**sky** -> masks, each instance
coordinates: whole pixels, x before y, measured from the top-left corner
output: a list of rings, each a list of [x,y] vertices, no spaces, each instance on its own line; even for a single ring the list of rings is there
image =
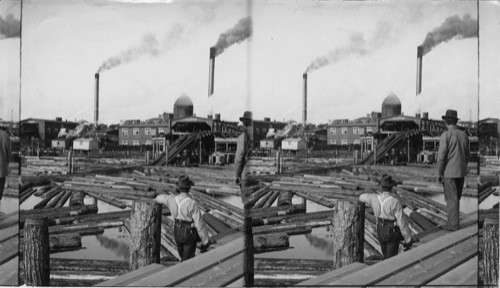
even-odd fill
[[[4,0],[0,2],[0,91],[0,119],[10,121],[11,119],[15,121],[19,121],[19,98],[20,76],[20,36],[19,32],[20,26],[19,22],[21,9],[20,1]]]
[[[205,117],[209,114],[220,113],[223,120],[234,121],[246,110],[252,110],[256,119],[295,120],[300,122],[302,118],[302,75],[319,57],[331,55],[335,61],[308,73],[308,122],[320,124],[335,119],[353,119],[381,110],[381,103],[392,91],[402,101],[402,113],[413,116],[416,112],[428,112],[431,119],[440,119],[447,109],[455,109],[462,120],[478,120],[478,88],[480,105],[479,118],[500,117],[496,104],[500,91],[500,61],[498,51],[500,41],[499,2],[480,1],[479,38],[452,39],[438,45],[423,57],[422,92],[416,97],[416,46],[421,45],[429,32],[442,25],[446,18],[457,15],[462,19],[466,13],[477,21],[477,1],[352,1],[266,0],[253,1],[250,6],[244,1],[174,1],[158,4],[133,4],[116,1],[92,0],[88,1],[26,0],[23,4],[22,57],[22,118],[34,117],[51,119],[57,117],[70,120],[93,120],[94,74],[110,57],[124,55],[131,51],[144,51],[141,57],[129,57],[130,61],[100,73],[100,122],[111,124],[127,119],[148,119],[164,112],[172,112],[175,100],[184,92],[193,100],[195,114]],[[208,63],[209,47],[215,44],[219,36],[250,14],[254,30],[250,37],[230,47],[215,58],[215,93],[208,98]],[[478,39],[480,46],[480,60],[478,64]]]
[[[215,94],[208,99],[209,48],[216,44],[220,34],[232,28],[239,20],[248,16],[247,4],[243,1],[185,1],[155,4],[136,4],[98,0],[82,1],[68,0],[34,1],[28,0],[23,3],[22,92],[23,119],[31,117],[51,119],[57,117],[73,121],[85,119],[93,123],[94,99],[94,73],[109,59],[116,56],[126,56],[130,61],[100,72],[100,103],[99,122],[110,124],[129,119],[147,119],[155,117],[164,112],[173,112],[174,101],[184,93],[193,101],[195,115],[206,117],[209,113],[220,113],[222,119],[231,120],[242,114],[248,102],[247,45],[245,41],[232,45],[216,58]],[[237,109],[238,113],[232,113],[230,109]],[[142,56],[134,57],[141,52]]]

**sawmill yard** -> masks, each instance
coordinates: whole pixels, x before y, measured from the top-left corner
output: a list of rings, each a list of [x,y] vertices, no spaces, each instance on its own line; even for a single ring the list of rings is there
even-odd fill
[[[23,172],[19,196],[20,210],[20,235],[19,263],[23,263],[25,219],[35,216],[47,217],[50,257],[50,285],[85,286],[100,284],[107,286],[143,285],[152,286],[165,285],[165,279],[171,279],[168,285],[179,286],[242,286],[242,227],[244,215],[239,188],[234,182],[234,165],[217,166],[201,165],[194,167],[172,166],[146,166],[142,159],[73,159],[74,171],[71,175],[67,170],[69,163],[67,157],[26,157],[23,161]],[[342,271],[333,269],[333,218],[338,201],[355,201],[361,193],[378,190],[380,177],[389,173],[399,184],[396,189],[413,233],[421,238],[415,247],[397,256],[408,262],[406,266],[377,280],[383,282],[383,278],[400,277],[401,284],[420,284],[432,281],[446,283],[443,275],[456,274],[478,256],[478,249],[467,249],[476,243],[478,232],[476,227],[478,198],[491,196],[477,193],[481,178],[472,172],[466,177],[461,210],[461,229],[453,239],[466,246],[460,261],[453,258],[457,245],[437,247],[451,233],[438,229],[447,222],[442,188],[436,182],[435,165],[386,166],[376,165],[353,165],[351,159],[315,159],[288,157],[281,158],[282,173],[278,175],[276,158],[254,157],[248,162],[257,181],[251,197],[255,263],[255,286],[306,284],[311,285],[328,284],[362,271],[366,272],[391,259],[383,260],[376,234],[375,218],[370,208],[366,207],[364,226],[364,262],[344,267]],[[185,262],[180,262],[173,236],[173,221],[167,208],[163,206],[161,218],[161,261],[132,272],[129,268],[131,228],[131,214],[134,202],[149,203],[161,191],[176,195],[176,184],[179,175],[188,175],[194,182],[190,194],[200,204],[211,238],[217,241],[207,252]],[[407,278],[403,276],[417,269],[420,276],[435,265],[432,259],[441,259],[445,253],[452,264],[433,276]],[[473,269],[457,280],[462,284],[472,284],[478,269]],[[495,185],[489,185],[487,194],[496,191]],[[424,249],[426,253],[415,253],[416,249]],[[19,265],[21,276],[24,272],[24,265]],[[196,268],[184,269],[189,264]],[[476,168],[470,165],[471,172]]]

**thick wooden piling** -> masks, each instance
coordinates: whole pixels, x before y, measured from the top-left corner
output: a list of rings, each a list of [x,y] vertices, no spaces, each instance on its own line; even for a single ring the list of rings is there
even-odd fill
[[[499,276],[498,269],[499,239],[499,218],[486,218],[483,225],[483,240],[484,242],[482,254],[483,258],[484,280],[484,285],[487,286],[491,285],[494,286],[498,285],[498,280]]]
[[[24,255],[24,283],[28,286],[50,286],[50,259],[49,236],[47,219],[44,217],[33,217],[26,220],[24,231],[24,243],[23,247]]]
[[[161,221],[162,217],[161,212],[161,205],[157,203],[145,202],[133,202],[130,223],[131,234],[130,241],[130,253],[129,264],[130,270],[135,270],[153,263],[160,263],[161,231]]]
[[[70,197],[69,207],[70,206],[79,206],[84,205],[84,201],[85,193],[81,191],[73,191]]]
[[[335,213],[332,221],[333,227],[333,270],[340,268],[354,262],[363,262],[364,242],[365,209],[364,204],[360,202],[338,201],[335,207]]]

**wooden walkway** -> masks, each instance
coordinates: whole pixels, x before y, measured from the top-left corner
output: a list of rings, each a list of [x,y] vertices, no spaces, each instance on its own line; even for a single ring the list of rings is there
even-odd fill
[[[98,284],[95,286],[131,286],[135,287],[148,286],[163,286],[172,286],[191,287],[195,286],[210,287],[224,287],[229,285],[242,286],[239,282],[243,276],[243,250],[244,246],[242,233],[236,233],[223,238],[218,244],[222,244],[218,248],[199,255],[187,261],[182,262],[171,267],[166,267],[159,264],[152,264],[138,269],[115,278]]]
[[[422,241],[417,247],[386,260],[377,263],[371,266],[361,263],[354,263],[322,275],[297,284],[297,286],[317,286],[321,285],[334,286],[352,286],[363,287],[377,285],[387,286],[392,285],[416,286],[427,285],[477,285],[478,235],[477,225],[472,225],[474,218],[474,214],[469,214],[462,226],[469,226],[454,232],[449,232],[441,230],[422,236]]]
[[[0,217],[0,286],[18,285],[18,242],[19,240],[18,213],[14,212]]]

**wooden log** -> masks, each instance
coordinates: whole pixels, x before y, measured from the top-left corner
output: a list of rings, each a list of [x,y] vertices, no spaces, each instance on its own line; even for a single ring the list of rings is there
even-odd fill
[[[51,199],[45,206],[44,208],[54,208],[55,206],[65,193],[66,192],[61,190],[58,194]]]
[[[81,191],[72,191],[72,193],[70,199],[69,206],[79,206],[84,205],[84,201],[85,193]]]
[[[235,215],[241,219],[243,219],[243,210],[230,204],[218,199],[216,199],[208,195],[198,192],[194,191],[190,191],[190,195],[202,205],[205,204],[215,208],[226,213],[230,215]]]
[[[26,191],[23,195],[20,196],[19,200],[19,204],[23,203],[24,201],[34,194],[37,190],[36,190],[32,188],[31,188],[27,190]]]
[[[258,190],[252,193],[251,196],[252,197],[249,197],[246,204],[244,205],[247,207],[253,207],[255,203],[269,191],[268,188],[269,187],[263,187]]]
[[[58,188],[50,192],[50,194],[47,194],[44,199],[37,204],[35,205],[33,209],[40,209],[46,206],[46,205],[51,199],[57,195],[58,195],[61,190],[62,189],[58,187]]]
[[[102,234],[106,228],[118,227],[123,225],[123,221],[105,221],[98,223],[86,223],[63,225],[57,225],[49,227],[49,233],[52,235],[58,234],[77,233],[82,236],[89,235]]]
[[[253,241],[254,247],[254,253],[262,253],[280,250],[288,249],[290,246],[289,240],[289,236],[285,233],[273,233],[275,234],[258,235],[254,235]]]
[[[288,206],[264,207],[266,208],[255,208],[251,209],[251,214],[252,218],[264,218],[282,215],[297,214],[306,212],[306,207],[303,202],[302,204],[296,204]]]
[[[24,230],[24,239],[25,239],[23,248],[24,254],[23,260],[24,270],[24,283],[29,286],[50,286],[50,260],[49,237],[47,222],[46,218],[40,217],[26,219],[26,227]]]
[[[253,235],[265,234],[278,233],[285,233],[289,235],[293,235],[310,234],[312,231],[312,227],[305,225],[302,223],[297,224],[292,222],[291,224],[269,225],[258,226],[253,228]],[[323,221],[325,225],[331,224],[329,221]]]
[[[73,215],[94,214],[98,212],[97,206],[93,205],[83,205],[85,206],[69,207],[54,208],[31,210],[21,210],[19,216],[19,222],[21,227],[23,226],[26,218],[36,215],[42,215],[48,219],[52,219],[64,217]]]
[[[272,205],[276,200],[280,193],[279,191],[273,191],[272,194],[266,201],[262,207],[271,207]]]
[[[103,273],[122,274],[128,272],[128,261],[114,260],[102,260],[80,259],[54,258],[50,259],[51,269],[51,273],[58,271],[65,271],[84,272]]]
[[[325,197],[321,196],[317,196],[301,192],[294,191],[294,192],[296,195],[304,198],[311,201],[323,206],[330,208],[332,208],[335,206],[335,202]]]
[[[278,199],[277,206],[285,206],[292,205],[292,201],[293,193],[290,191],[282,191],[279,196]]]
[[[487,218],[484,222],[482,230],[483,236],[483,240],[482,259],[484,271],[484,284],[487,286],[491,285],[494,286],[498,285],[499,274],[498,269],[499,242],[499,218]]]
[[[130,210],[120,211],[95,214],[91,214],[70,216],[58,218],[49,219],[49,225],[61,225],[72,224],[85,223],[89,223],[93,222],[98,223],[105,221],[122,221],[130,217]]]
[[[106,197],[106,196],[91,192],[87,192],[85,193],[92,197],[102,201],[116,207],[123,209],[127,208],[128,206],[124,203],[120,201],[114,197]]]
[[[419,213],[408,208],[404,208],[406,214],[407,209],[412,211],[408,211],[409,217],[421,227],[424,231],[430,229],[432,229],[436,227],[437,226],[428,219]]]
[[[70,197],[72,193],[71,191],[65,191],[64,195],[60,198],[60,200],[56,203],[55,208],[63,207],[66,202],[67,202]]]
[[[478,211],[478,227],[481,229],[486,218],[491,218],[496,219],[494,218],[499,218],[499,209],[497,208],[491,208],[493,209],[489,209],[485,210],[481,209]]]
[[[221,221],[210,213],[204,213],[203,216],[203,220],[218,233],[226,231],[231,229],[230,226]]]
[[[54,253],[66,251],[70,251],[77,250],[82,248],[81,236],[76,233],[67,233],[69,234],[50,235],[49,238],[50,253]],[[52,271],[52,266],[51,269]]]
[[[335,210],[335,214],[332,221],[333,227],[333,255],[334,270],[354,262],[363,262],[365,214],[365,205],[359,201],[355,203],[346,201],[338,201]]]
[[[253,206],[253,208],[262,208],[266,202],[273,193],[273,191],[267,191],[267,193],[258,200]]]
[[[274,216],[270,217],[262,218],[253,217],[253,225],[255,226],[266,225],[291,223],[312,221],[313,220],[319,220],[332,219],[335,211],[328,210],[326,211],[322,211],[306,213],[295,214]]]
[[[122,195],[122,194],[126,195],[139,196],[147,198],[153,198],[157,194],[153,191],[149,191],[135,190],[131,187],[127,186],[122,186],[128,188],[120,188],[120,186],[116,185],[111,188],[97,187],[88,186],[80,185],[72,185],[70,186],[66,184],[62,187],[68,190],[76,191],[91,192],[102,194],[113,194]]]
[[[131,218],[130,223],[131,227],[130,248],[130,259],[129,257],[130,270],[135,270],[153,263],[160,263],[161,225],[162,218],[161,213],[162,209],[160,204],[156,203],[134,202],[132,206]]]

